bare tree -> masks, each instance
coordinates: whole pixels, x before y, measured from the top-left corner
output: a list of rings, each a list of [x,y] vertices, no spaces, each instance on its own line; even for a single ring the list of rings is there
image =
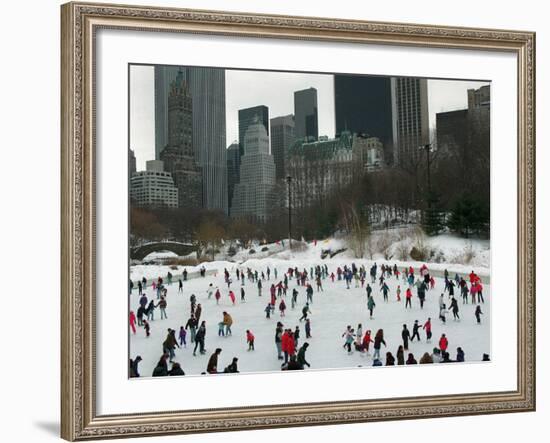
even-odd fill
[[[198,227],[195,233],[195,237],[197,244],[197,255],[201,257],[203,249],[206,253],[210,247],[211,254],[211,259],[214,261],[216,250],[222,243],[225,231],[222,225],[210,220],[204,220]]]

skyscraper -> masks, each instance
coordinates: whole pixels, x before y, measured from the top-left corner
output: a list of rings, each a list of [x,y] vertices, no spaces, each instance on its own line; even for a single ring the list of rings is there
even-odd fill
[[[227,155],[227,178],[228,200],[229,211],[231,214],[232,200],[235,186],[239,181],[240,158],[239,143],[235,141],[227,148],[226,157]]]
[[[160,159],[160,153],[166,146],[168,142],[168,98],[171,84],[176,78],[180,71],[184,72],[184,68],[176,66],[154,66],[154,96],[155,118],[155,159]]]
[[[193,143],[197,162],[202,169],[203,181],[203,206],[208,209],[213,209],[221,210],[227,214],[228,206],[226,147],[226,119],[225,96],[225,70],[214,68],[198,68],[194,67],[186,69],[187,76],[193,102]]]
[[[424,151],[419,148],[429,143],[429,125],[427,79],[402,77],[404,78],[392,78],[391,85],[394,141],[393,159],[395,165],[406,166],[415,164]]]
[[[168,142],[168,97],[170,84],[180,72],[187,83],[192,100],[193,140],[195,158],[201,168],[203,176],[202,193],[202,201],[205,208],[227,211],[226,143],[225,114],[225,70],[216,68],[176,67],[172,66],[155,66],[155,144],[156,158],[160,158],[160,154]]]
[[[249,126],[258,121],[263,124],[267,134],[269,137],[269,111],[267,106],[261,105],[253,107],[239,110],[238,113],[239,137],[240,156],[244,155],[244,142],[245,134]]]
[[[429,142],[429,125],[427,83],[427,79],[352,75],[339,75],[334,75],[336,134],[340,134],[344,131],[376,137],[381,141],[384,147],[384,156],[386,163],[402,164],[408,161],[415,160],[420,153],[419,147]]]
[[[270,120],[271,128],[271,152],[274,158],[276,170],[276,180],[283,179],[286,175],[285,168],[285,163],[289,150],[295,139],[295,130],[294,115],[290,114],[285,116],[275,117]]]
[[[296,139],[301,139],[306,138],[314,140],[318,140],[318,118],[317,95],[317,90],[311,86],[310,88],[294,92],[295,135]]]
[[[335,112],[336,136],[347,130],[353,134],[378,137],[383,144],[388,150],[392,150],[393,140],[391,86],[391,78],[387,77],[352,75],[334,75]]]
[[[240,173],[240,182],[235,185],[234,194],[232,202],[232,217],[249,217],[263,221],[267,220],[272,215],[275,204],[275,164],[272,156],[269,152],[269,139],[264,124],[257,119],[247,129],[244,139],[244,154],[241,158]]]
[[[184,73],[180,71],[170,86],[170,92],[168,98],[168,135],[167,146],[160,152],[160,158],[164,163],[165,170],[171,174],[175,185],[178,189],[178,207],[195,208],[202,207],[202,177],[201,170],[196,162],[193,144],[193,134],[192,100],[188,84],[184,79]]]

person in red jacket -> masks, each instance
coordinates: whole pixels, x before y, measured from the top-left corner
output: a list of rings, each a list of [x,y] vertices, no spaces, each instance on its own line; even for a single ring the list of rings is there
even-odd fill
[[[367,353],[368,355],[369,351],[370,343],[374,343],[374,342],[371,338],[371,330],[367,330],[364,336],[363,335],[362,346],[362,351]]]
[[[281,337],[281,349],[284,355],[284,364],[287,364],[289,355],[288,352],[289,335],[289,330],[285,329]]]
[[[294,355],[296,351],[296,347],[294,338],[294,334],[289,328],[288,333],[288,345],[287,343],[288,355],[290,356]]]
[[[479,277],[476,283],[477,293],[478,299],[478,303],[484,303],[484,300],[482,292],[483,292],[483,286]]]
[[[445,334],[442,334],[442,335],[439,341],[439,347],[442,352],[442,353],[446,351],[448,347],[448,339],[447,339]]]
[[[431,340],[432,335],[431,328],[431,318],[428,318],[428,319],[423,326],[423,330],[424,328],[426,332],[426,338],[427,342],[430,342]]]
[[[133,334],[136,334],[136,326],[135,328],[136,320],[136,316],[134,312],[135,311],[130,311],[129,320],[130,326],[132,330]]]
[[[229,296],[231,300],[233,305],[235,305],[235,295],[233,291],[231,289],[229,292]]]
[[[410,288],[407,288],[406,293],[406,301],[405,307],[406,309],[408,305],[412,310],[412,292]]]
[[[475,283],[477,275],[476,277],[476,275],[473,270],[472,270],[470,274],[469,275],[469,279],[471,284]]]
[[[250,330],[246,330],[246,337],[248,345],[249,345],[248,350],[249,351],[254,350],[254,340],[255,338],[253,334]]]

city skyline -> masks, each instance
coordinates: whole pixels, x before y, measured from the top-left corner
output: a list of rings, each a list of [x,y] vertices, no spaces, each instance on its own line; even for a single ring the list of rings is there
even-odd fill
[[[318,100],[318,136],[334,137],[336,128],[334,102],[334,75],[328,74],[232,70],[225,70],[226,90],[226,149],[233,142],[239,140],[238,127],[238,110],[263,105],[269,107],[269,119],[294,113],[294,92],[312,87],[317,88]],[[146,161],[155,158],[155,119],[154,66],[132,65],[131,70],[130,95],[130,147],[136,154],[137,170],[144,170]],[[481,81],[428,79],[428,102],[430,131],[435,128],[435,117],[436,113],[468,108],[467,90],[489,84]]]

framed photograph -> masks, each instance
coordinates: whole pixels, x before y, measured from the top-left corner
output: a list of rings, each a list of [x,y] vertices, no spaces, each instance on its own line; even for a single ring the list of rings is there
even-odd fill
[[[75,2],[62,5],[62,370],[61,374],[62,438],[70,440],[190,433],[527,411],[535,410],[535,37],[532,32],[111,5]]]

